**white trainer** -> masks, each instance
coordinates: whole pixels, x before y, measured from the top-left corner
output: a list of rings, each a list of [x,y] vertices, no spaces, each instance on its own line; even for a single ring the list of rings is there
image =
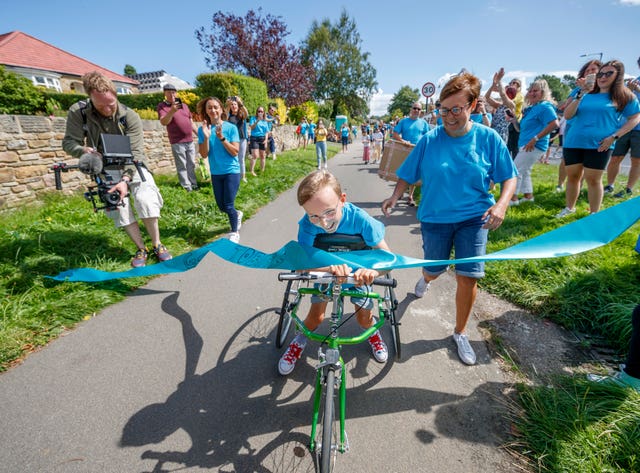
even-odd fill
[[[227,238],[234,243],[239,243],[240,239],[240,236],[238,232],[230,232],[229,234],[228,232]]]
[[[566,207],[554,217],[559,218],[563,218],[575,213],[576,211],[576,209],[570,209]]]
[[[243,212],[239,210],[237,210],[237,231],[239,232],[242,226]]]
[[[426,292],[427,292],[430,286],[430,282],[428,282],[423,278],[425,277],[421,277],[416,284],[414,289],[414,293],[417,298],[422,298]]]
[[[474,351],[469,342],[468,338],[466,334],[459,334],[454,332],[453,337],[458,349],[458,354],[462,362],[468,365],[476,365],[476,355]]]

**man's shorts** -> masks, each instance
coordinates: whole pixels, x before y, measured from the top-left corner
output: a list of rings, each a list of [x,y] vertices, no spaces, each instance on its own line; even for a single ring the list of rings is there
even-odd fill
[[[613,156],[625,156],[630,149],[630,156],[636,158],[640,158],[640,130],[632,130],[617,140],[613,152]]]
[[[358,292],[364,295],[361,297],[351,297],[350,299],[353,304],[366,310],[372,310],[374,306],[374,299],[366,297],[367,292],[373,292],[373,286],[364,285],[357,287],[349,287],[349,290]],[[329,302],[332,300],[330,290],[328,296],[312,295],[311,298],[311,303]],[[329,286],[326,284],[315,284],[314,287],[326,291]]]
[[[139,218],[160,218],[160,211],[163,206],[163,199],[156,185],[152,175],[143,165],[140,169],[144,176],[146,181],[142,181],[138,172],[135,172],[129,186],[129,196],[123,199],[124,206],[118,206],[117,209],[105,211],[106,215],[113,220],[117,228],[124,227],[136,222],[137,221],[132,208],[130,197],[133,197],[135,210]],[[107,182],[114,185],[118,183],[122,177],[122,170],[104,170],[107,177]]]
[[[446,260],[450,259],[452,248],[455,249],[455,258],[460,259],[469,257],[485,255],[488,235],[488,229],[482,229],[485,221],[479,216],[462,222],[454,223],[435,223],[421,222],[421,229],[423,245],[424,260]],[[468,263],[459,263],[455,265],[456,274],[478,279],[484,277],[484,261],[477,261]],[[429,276],[436,276],[446,271],[448,264],[423,267],[423,271]]]

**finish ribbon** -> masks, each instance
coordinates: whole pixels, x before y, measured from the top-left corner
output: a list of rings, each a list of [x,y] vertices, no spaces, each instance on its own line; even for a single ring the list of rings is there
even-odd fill
[[[370,268],[380,270],[399,269],[476,261],[491,261],[552,258],[579,254],[610,243],[640,219],[640,197],[636,197],[513,246],[490,254],[462,259],[438,260],[425,260],[396,254],[382,250],[369,250],[335,253],[330,253],[315,248],[302,246],[293,240],[274,253],[267,254],[252,248],[236,244],[226,239],[219,239],[200,248],[161,263],[120,272],[107,272],[89,268],[80,268],[64,271],[50,278],[58,281],[83,282],[98,282],[121,278],[149,276],[187,271],[197,266],[207,253],[211,252],[223,259],[232,263],[255,269],[302,270],[340,264],[346,264],[353,268]]]

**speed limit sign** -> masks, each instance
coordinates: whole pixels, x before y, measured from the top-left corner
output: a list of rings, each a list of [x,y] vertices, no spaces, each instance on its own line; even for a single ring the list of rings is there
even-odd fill
[[[430,82],[428,82],[423,85],[422,89],[422,93],[425,98],[428,98],[434,95],[436,88],[434,84]]]

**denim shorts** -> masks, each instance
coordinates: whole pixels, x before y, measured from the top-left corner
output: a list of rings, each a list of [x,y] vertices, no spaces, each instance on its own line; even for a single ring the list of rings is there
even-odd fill
[[[450,259],[453,247],[456,259],[485,255],[488,235],[488,230],[482,228],[485,222],[480,216],[465,221],[454,223],[433,223],[421,222],[421,229],[423,244],[424,259],[431,260],[445,260]],[[478,279],[484,277],[484,261],[477,261],[468,263],[460,263],[455,265],[456,274]],[[436,276],[446,271],[448,265],[443,265],[423,267],[423,271],[428,275]]]
[[[372,310],[374,306],[374,299],[370,298],[365,295],[369,292],[373,292],[373,286],[364,285],[357,287],[349,287],[349,290],[355,291],[363,294],[365,297],[351,297],[350,299],[353,304],[367,310]],[[329,296],[311,295],[311,303],[331,302],[330,291],[329,292]],[[326,292],[328,285],[326,284],[315,284],[313,288],[321,289]]]

